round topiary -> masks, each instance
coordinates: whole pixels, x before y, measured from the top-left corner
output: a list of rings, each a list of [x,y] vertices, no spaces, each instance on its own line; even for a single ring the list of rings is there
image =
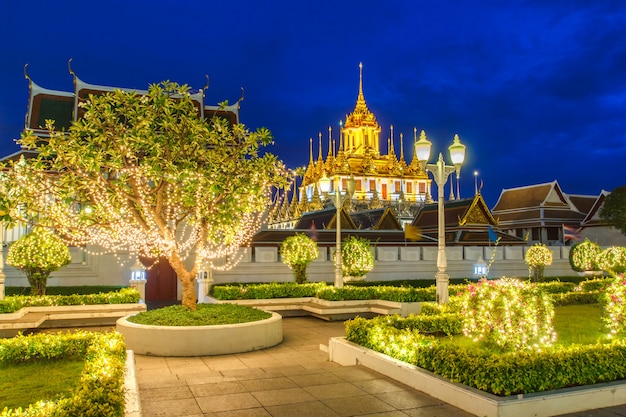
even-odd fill
[[[573,245],[569,253],[569,260],[572,270],[579,272],[594,271],[598,270],[597,259],[602,250],[598,244],[587,239],[586,238],[583,242]]]
[[[344,240],[341,246],[342,267],[343,277],[354,277],[359,278],[365,275],[373,269],[375,260],[374,255],[371,249],[370,241],[367,239],[355,236],[350,236]]]
[[[555,341],[556,337],[552,324],[554,313],[553,303],[548,295],[535,284],[504,277],[502,279],[489,281],[484,279],[480,281],[475,285],[469,285],[468,290],[460,295],[461,315],[464,319],[463,328],[463,333],[477,342],[482,342],[491,347],[495,347],[505,350],[533,349],[551,345]]]
[[[626,270],[626,248],[622,247],[613,246],[604,250],[598,255],[597,260],[597,264],[600,269],[604,271],[608,272],[613,275],[624,273]]]
[[[525,261],[529,268],[529,274],[532,281],[537,282],[543,279],[543,272],[546,265],[551,265],[553,260],[552,253],[544,244],[538,243],[528,249],[525,256]]]
[[[47,279],[51,273],[63,267],[71,262],[71,254],[66,244],[55,234],[47,229],[40,227],[35,227],[31,233],[25,235],[10,245],[7,256],[6,263],[24,272],[31,287],[31,293],[34,295],[45,295]]]
[[[319,256],[317,243],[303,233],[297,233],[285,239],[282,243],[280,249],[281,261],[290,267],[294,274],[295,281],[298,283],[304,283],[308,280],[306,270],[308,265]]]

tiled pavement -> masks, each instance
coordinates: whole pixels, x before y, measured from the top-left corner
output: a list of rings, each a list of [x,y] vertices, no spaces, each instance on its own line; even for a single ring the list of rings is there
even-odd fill
[[[329,338],[344,335],[344,325],[340,322],[326,322],[313,318],[283,318],[284,341],[278,346],[260,351],[232,355],[183,358],[167,358],[136,355],[136,371],[144,417],[165,417],[182,416],[205,417],[318,417],[345,416],[392,417],[410,416],[431,417],[463,417],[471,415],[456,408],[363,367],[357,366],[344,367],[328,361],[327,353],[319,347],[327,345]],[[607,417],[626,416],[626,406],[567,415],[570,417]]]

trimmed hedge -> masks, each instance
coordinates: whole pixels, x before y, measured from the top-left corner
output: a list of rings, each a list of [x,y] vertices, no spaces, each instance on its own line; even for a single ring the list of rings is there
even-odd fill
[[[0,417],[79,416],[93,416],[120,417],[124,415],[125,397],[123,384],[125,367],[126,349],[122,335],[117,333],[82,332],[55,334],[40,334],[25,336],[21,335],[8,339],[0,339],[0,363],[11,363],[36,360],[44,360],[80,357],[85,359],[85,366],[81,375],[80,383],[70,394],[55,401],[40,401],[31,405],[26,409],[9,409],[5,407],[0,413]]]
[[[314,297],[318,289],[328,286],[325,282],[317,283],[309,283],[299,284],[292,281],[287,283],[278,283],[226,285],[217,285],[212,287],[211,293],[216,299],[225,300],[258,299]]]
[[[540,351],[517,351],[506,354],[494,355],[457,346],[444,339],[442,340],[420,333],[419,324],[412,318],[403,319],[399,318],[378,317],[370,320],[359,318],[346,322],[346,339],[350,341],[435,373],[454,382],[461,383],[496,395],[505,396],[523,393],[541,392],[561,388],[621,380],[626,378],[626,341],[615,341],[611,344],[579,345],[564,347],[545,348]],[[431,330],[440,329],[445,320],[432,325]]]
[[[46,295],[59,295],[90,294],[118,291],[121,289],[127,287],[121,286],[53,286],[51,287],[46,287]],[[31,287],[5,287],[5,295],[30,295]]]
[[[122,288],[121,290],[113,292],[81,295],[76,294],[70,295],[56,295],[34,296],[9,296],[0,301],[0,313],[11,313],[19,310],[24,307],[47,306],[91,305],[94,304],[119,304],[138,303],[140,299],[138,290],[131,288]]]

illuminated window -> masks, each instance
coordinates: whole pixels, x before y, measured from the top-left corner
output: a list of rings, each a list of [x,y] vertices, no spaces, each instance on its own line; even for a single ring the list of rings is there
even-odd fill
[[[406,186],[407,193],[411,193],[413,192],[412,188],[413,183],[412,182],[408,182],[407,181]]]

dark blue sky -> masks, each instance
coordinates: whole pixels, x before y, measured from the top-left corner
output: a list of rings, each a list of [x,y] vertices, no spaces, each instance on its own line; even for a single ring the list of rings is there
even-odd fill
[[[205,73],[212,78],[206,102],[235,101],[240,97],[240,87],[246,88],[241,121],[251,128],[266,126],[274,133],[276,145],[271,149],[292,168],[308,162],[308,138],[323,132],[325,157],[328,126],[334,126],[354,108],[357,94],[359,61],[364,63],[364,98],[382,126],[381,147],[385,147],[393,123],[397,154],[400,131],[410,139],[414,128],[424,129],[434,145],[433,154],[446,150],[456,132],[467,146],[467,161],[462,170],[461,196],[473,194],[475,169],[484,183],[483,194],[492,208],[502,189],[557,180],[567,194],[594,194],[626,184],[626,2],[620,1],[531,0],[527,1],[329,1],[302,2],[278,0],[270,2],[158,1],[22,1],[0,0],[0,152],[3,156],[19,149],[13,142],[22,130],[28,97],[28,84],[23,75],[23,66],[28,62],[30,78],[43,87],[68,91],[73,88],[66,62],[73,57],[72,68],[85,83],[144,89],[150,84],[168,79],[199,88],[205,86]],[[405,154],[412,155],[410,140],[405,140]]]

